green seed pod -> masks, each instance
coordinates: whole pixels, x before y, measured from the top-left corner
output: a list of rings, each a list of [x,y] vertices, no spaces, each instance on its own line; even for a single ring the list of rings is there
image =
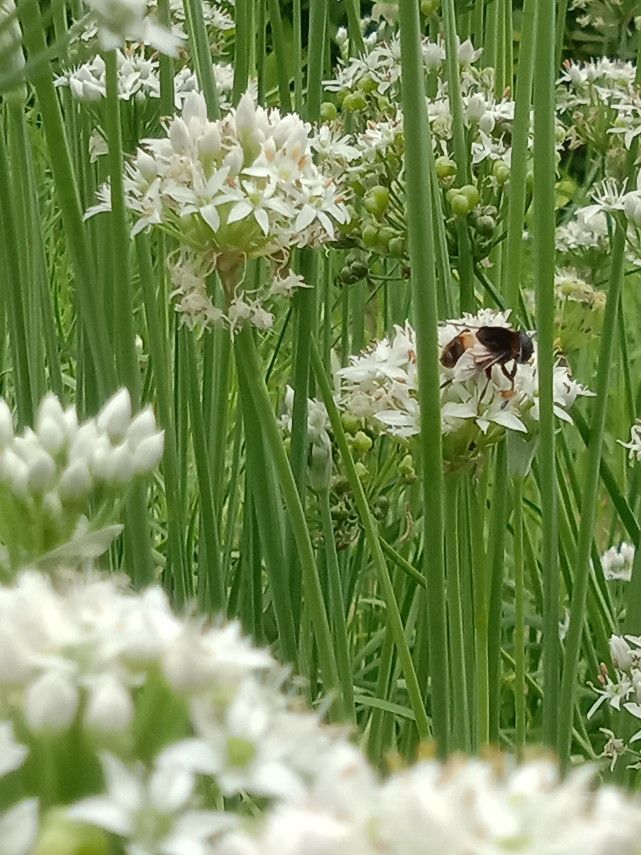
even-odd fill
[[[374,500],[372,508],[375,518],[381,520],[385,518],[389,511],[389,501],[385,495],[381,495]]]
[[[386,251],[389,247],[390,241],[397,236],[396,232],[393,228],[388,226],[384,226],[379,230],[378,235],[378,244]]]
[[[458,193],[462,194],[468,199],[470,210],[474,207],[479,204],[480,199],[480,195],[478,189],[474,185],[468,184],[458,189]]]
[[[372,223],[369,223],[363,228],[361,237],[364,245],[368,247],[374,247],[377,243],[379,239],[379,228]]]
[[[468,198],[464,195],[460,193],[456,193],[451,199],[450,203],[454,214],[459,217],[466,217],[470,212],[472,207],[469,202]]]
[[[373,442],[371,438],[367,434],[360,430],[354,435],[354,436],[351,442],[352,447],[358,455],[364,455],[371,449]]]
[[[322,102],[320,109],[320,114],[321,120],[325,122],[329,122],[335,120],[338,114],[337,109],[334,103],[330,102]]]
[[[496,222],[494,218],[486,214],[476,217],[475,227],[479,234],[485,237],[491,237],[496,229]]]
[[[404,237],[398,236],[390,240],[388,248],[390,254],[396,257],[402,257],[405,253],[405,242]]]
[[[497,182],[500,186],[504,185],[509,180],[510,170],[505,161],[499,160],[494,162],[493,167],[493,175]]]
[[[361,428],[361,420],[349,412],[343,412],[341,415],[341,422],[346,433],[355,435]]]

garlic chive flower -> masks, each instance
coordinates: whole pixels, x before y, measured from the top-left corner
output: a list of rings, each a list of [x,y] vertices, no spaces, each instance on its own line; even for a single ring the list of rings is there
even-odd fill
[[[119,100],[135,103],[139,110],[144,102],[158,100],[160,96],[160,86],[159,65],[157,58],[149,57],[143,45],[129,45],[120,50],[116,50],[118,95]],[[74,99],[80,102],[90,104],[100,101],[106,97],[106,69],[104,59],[100,54],[91,60],[63,73],[55,78],[55,87],[68,87]],[[196,74],[185,65],[174,77],[175,106],[180,109],[189,93],[199,90]],[[217,63],[212,66],[222,109],[230,107],[229,100],[233,84],[233,67],[226,63]]]
[[[623,541],[619,547],[612,546],[601,555],[601,565],[605,579],[609,581],[614,580],[628,581],[631,579],[632,567],[635,553],[635,549],[633,545]]]
[[[637,461],[641,460],[641,421],[637,421],[631,428],[630,442],[624,442],[620,440],[617,440],[618,444],[628,449],[628,456],[629,460],[637,459]]]
[[[623,855],[636,855],[641,821],[639,802],[609,787],[593,790],[594,771],[587,767],[573,770],[562,780],[555,763],[548,758],[532,759],[518,767],[500,756],[493,761],[452,759],[445,763],[427,761],[391,775],[383,784],[368,778],[354,758],[334,773],[334,787],[326,786],[302,804],[284,804],[271,811],[253,834],[247,827],[232,831],[216,851],[220,855],[257,855],[285,851],[290,855],[305,855],[313,844],[314,851],[343,855],[356,852],[368,855],[384,852],[394,855],[413,853],[464,855],[472,852],[492,855],[514,852],[566,855],[583,852],[593,855],[609,855],[613,850]]]
[[[602,705],[606,705],[622,714],[626,714],[637,720],[641,719],[641,637],[630,635],[620,636],[612,635],[609,642],[610,653],[614,666],[614,673],[610,674],[609,668],[605,664],[601,664],[601,672],[598,676],[598,685],[590,685],[597,698],[587,713],[587,718],[591,719]],[[641,752],[636,744],[641,738],[641,730],[637,730],[625,743],[622,739],[617,751],[613,750],[612,740],[616,739],[615,734],[609,731],[610,738],[607,743],[602,756],[607,757],[613,765],[620,754],[627,753],[635,762],[628,768],[641,768]],[[638,726],[638,722],[628,720],[627,725]],[[619,715],[615,721],[621,720]]]
[[[268,258],[278,272],[286,269],[290,251],[296,247],[321,246],[336,239],[338,227],[348,219],[344,188],[338,179],[316,166],[311,145],[311,126],[294,114],[282,115],[277,109],[266,110],[256,105],[250,93],[244,94],[237,107],[216,123],[208,119],[204,97],[195,91],[186,97],[182,114],[167,121],[165,139],[146,139],[127,169],[124,200],[135,216],[134,235],[150,226],[159,226],[181,241],[185,262],[191,253],[193,260],[188,276],[202,282],[216,268],[224,281],[226,305],[216,307],[227,315],[235,300],[258,309],[266,295],[246,292],[241,278],[247,258]],[[106,186],[99,195],[102,201],[88,211],[86,217],[110,208],[110,190]],[[264,329],[270,323],[266,315],[252,309],[245,320]],[[176,291],[189,299],[191,290],[175,281]],[[196,288],[202,303],[206,293],[201,284]]]
[[[168,30],[163,27],[148,13],[146,0],[85,0],[86,5],[91,9],[97,20],[98,39],[103,50],[111,50],[122,46],[125,40],[132,40],[148,44],[161,52],[175,57],[183,40],[177,38]]]
[[[458,464],[475,457],[479,451],[501,439],[507,429],[523,433],[535,432],[538,419],[538,383],[535,341],[534,352],[529,362],[508,365],[515,372],[512,380],[497,362],[486,371],[478,368],[478,360],[485,351],[480,343],[468,348],[451,368],[441,365],[441,410],[444,454],[450,464]],[[358,355],[350,357],[350,364],[336,372],[340,383],[339,401],[344,410],[400,438],[412,437],[420,432],[420,411],[417,395],[416,343],[414,330],[407,324],[403,327],[395,327],[395,337],[377,342]],[[509,313],[482,310],[477,314],[447,321],[439,328],[439,348],[444,348],[464,330],[476,330],[487,325],[510,328]],[[567,411],[578,396],[592,394],[572,379],[566,367],[557,364],[554,371],[554,410],[558,418],[571,422]]]
[[[85,516],[92,500],[107,511],[116,495],[138,476],[146,476],[156,467],[163,453],[164,432],[158,430],[152,411],[148,407],[133,417],[128,390],[122,389],[105,404],[96,417],[79,424],[75,408],[64,409],[56,395],[48,394],[38,407],[34,426],[15,436],[11,411],[5,401],[0,399],[0,539],[7,553],[0,553],[0,565],[9,562],[13,570],[64,545],[70,559],[72,554],[71,541],[75,542],[79,556],[94,557],[108,547],[110,538],[118,534],[118,527],[103,530],[92,539],[90,525]]]

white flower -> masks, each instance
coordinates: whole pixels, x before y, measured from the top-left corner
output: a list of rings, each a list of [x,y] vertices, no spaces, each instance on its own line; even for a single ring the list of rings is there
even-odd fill
[[[629,453],[628,456],[630,460],[634,459],[641,460],[641,421],[637,421],[631,428],[631,437],[629,442],[624,442],[620,440],[616,441],[622,446],[629,449]]]
[[[120,47],[126,39],[147,43],[163,53],[175,56],[182,40],[176,37],[169,31],[157,24],[147,13],[146,0],[85,0],[86,4],[92,9],[98,19],[98,34],[101,46],[105,51]]]
[[[632,566],[634,559],[635,549],[633,545],[623,542],[619,548],[612,546],[601,555],[601,564],[605,579],[609,581],[614,580],[630,581],[632,570]]]
[[[88,700],[84,714],[84,726],[90,730],[97,731],[101,733],[117,733],[126,730],[132,722],[134,714],[134,705],[130,691],[114,674],[108,673],[97,675],[90,675],[86,681],[88,688]]]
[[[232,818],[228,815],[211,811],[202,811],[191,808],[194,783],[194,775],[182,766],[167,763],[161,754],[157,759],[155,767],[149,774],[139,767],[132,771],[113,755],[105,753],[101,758],[106,787],[105,795],[86,798],[67,809],[67,815],[72,819],[97,826],[127,839],[131,848],[127,850],[142,855],[204,855],[208,852],[207,840],[232,825]]]
[[[131,400],[127,389],[122,388],[109,399],[99,411],[96,422],[98,430],[107,434],[109,439],[112,443],[121,442],[127,433],[131,422]]]
[[[17,769],[22,765],[28,754],[28,749],[15,741],[12,722],[7,721],[2,721],[0,724],[0,778]]]
[[[632,650],[624,638],[620,636],[611,636],[609,643],[610,653],[616,668],[625,671],[629,671],[633,664],[639,665],[639,654],[637,650],[634,654]]]
[[[74,720],[79,704],[79,693],[72,677],[66,669],[52,668],[44,673],[31,684],[27,691],[25,701],[25,716],[27,723],[31,729],[37,732],[44,731],[57,731],[67,729]]]
[[[21,801],[0,815],[0,851],[5,855],[31,855],[38,831],[38,799],[31,798]]]
[[[576,212],[576,216],[583,216],[587,222],[596,215],[602,213],[611,213],[624,210],[624,200],[627,194],[625,192],[625,183],[621,188],[613,178],[607,178],[596,184],[592,193],[592,197],[594,201],[592,205],[581,207]]]

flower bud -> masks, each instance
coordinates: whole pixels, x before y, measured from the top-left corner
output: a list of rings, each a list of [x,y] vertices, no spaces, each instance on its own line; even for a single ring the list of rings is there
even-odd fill
[[[44,450],[39,450],[33,454],[28,464],[28,488],[31,493],[42,494],[52,486],[56,475],[56,466],[54,461],[50,455]]]
[[[164,431],[161,431],[141,441],[133,453],[134,467],[137,474],[146,474],[152,470],[159,462],[162,457],[164,449]]]
[[[308,478],[311,489],[317,492],[325,491],[329,489],[331,479],[332,467],[332,461],[331,446],[328,440],[327,441],[318,443],[313,443],[311,447],[310,462],[308,470]]]
[[[31,684],[27,690],[25,701],[25,715],[28,726],[34,731],[38,732],[47,731],[56,731],[67,729],[73,721],[78,707],[79,700],[77,688],[68,675],[59,670],[51,670],[46,672]]]
[[[52,393],[48,393],[40,402],[36,418],[36,433],[39,433],[42,422],[48,419],[52,420],[64,431],[64,421],[65,415],[61,404],[57,396]]]
[[[126,438],[133,451],[143,440],[157,433],[157,427],[154,415],[151,407],[145,407],[131,422]]]
[[[192,91],[186,96],[183,107],[182,114],[184,121],[188,124],[195,120],[203,123],[207,121],[207,108],[204,96],[200,92]]]
[[[135,164],[140,173],[148,184],[151,184],[158,174],[158,166],[155,159],[144,151],[139,150],[135,160]]]
[[[37,431],[38,437],[44,449],[55,457],[63,448],[67,438],[64,429],[64,423],[61,423],[46,415],[40,422]]]
[[[222,149],[221,137],[217,126],[212,123],[208,129],[198,142],[198,150],[201,160],[210,162],[215,160],[220,157]]]
[[[103,406],[98,414],[96,422],[99,431],[106,432],[113,444],[123,440],[129,428],[131,420],[131,402],[129,392],[125,387],[111,397],[107,403]]]
[[[440,45],[429,42],[423,47],[423,62],[425,67],[429,72],[438,70],[445,58],[445,51]]]
[[[103,453],[98,463],[98,467],[94,471],[99,472],[104,481],[111,484],[125,484],[131,480],[134,474],[134,457],[132,452],[127,443],[123,443]]]
[[[168,134],[171,143],[175,153],[180,154],[187,154],[189,150],[190,140],[190,135],[186,124],[179,116],[170,123]]]
[[[69,460],[74,461],[79,459],[85,461],[89,464],[100,452],[104,448],[110,449],[111,445],[106,435],[99,434],[95,420],[92,420],[79,427],[69,450]]]
[[[609,640],[610,653],[615,666],[619,669],[625,671],[630,670],[633,664],[632,651],[623,637],[614,635]]]
[[[469,122],[478,123],[485,113],[487,108],[486,102],[482,94],[478,93],[471,96],[468,101],[467,108],[467,118]]]
[[[63,505],[57,492],[51,491],[44,496],[42,500],[42,509],[45,519],[51,522],[57,522],[61,517],[63,513]]]
[[[28,493],[28,465],[11,449],[7,449],[0,457],[0,479],[7,484],[14,494],[22,498],[26,497]]]
[[[630,193],[625,196],[623,204],[623,209],[626,216],[637,226],[641,225],[641,197],[635,193]]]
[[[91,686],[89,690],[89,697],[84,716],[84,725],[89,729],[103,733],[117,733],[126,730],[133,720],[134,710],[133,702],[130,693],[117,678],[110,674],[102,674]]]
[[[83,459],[78,459],[71,462],[69,466],[62,473],[58,487],[58,493],[63,503],[77,503],[83,501],[91,490],[93,486],[93,480],[87,464]]]

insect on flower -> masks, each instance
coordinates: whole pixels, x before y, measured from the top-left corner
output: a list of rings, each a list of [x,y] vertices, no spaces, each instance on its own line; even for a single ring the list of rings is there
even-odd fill
[[[444,347],[441,353],[440,362],[445,368],[454,368],[465,353],[471,352],[473,368],[480,373],[484,371],[489,379],[493,365],[500,366],[502,373],[513,383],[518,364],[528,363],[534,352],[533,340],[527,332],[509,329],[501,326],[483,326],[476,329],[465,328]]]

